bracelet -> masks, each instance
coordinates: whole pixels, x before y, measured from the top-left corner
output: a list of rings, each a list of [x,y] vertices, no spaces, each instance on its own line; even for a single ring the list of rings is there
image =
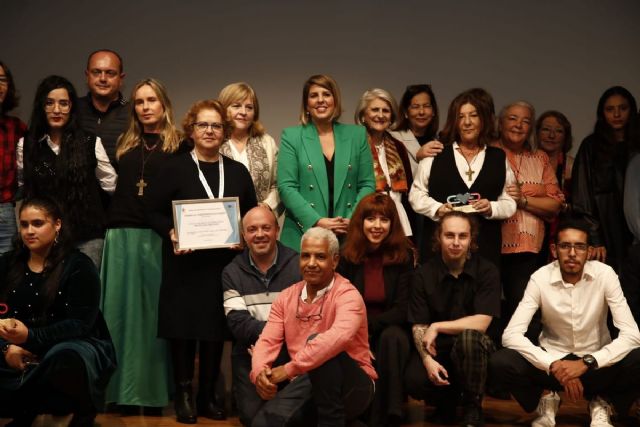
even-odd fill
[[[526,208],[528,204],[528,200],[526,196],[522,196],[518,202],[519,202],[518,204],[521,209],[525,209]]]

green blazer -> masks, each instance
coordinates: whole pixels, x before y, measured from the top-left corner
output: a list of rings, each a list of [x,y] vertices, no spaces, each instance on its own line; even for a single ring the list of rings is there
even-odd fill
[[[278,160],[277,182],[281,199],[286,209],[284,226],[280,238],[282,243],[299,252],[302,233],[314,226],[319,219],[328,216],[328,185],[326,168],[317,130],[312,123],[284,129],[281,138]],[[334,216],[349,218],[361,198],[375,191],[375,185],[371,152],[367,140],[365,127],[335,123],[333,127],[335,144],[334,163],[334,177],[333,208]]]

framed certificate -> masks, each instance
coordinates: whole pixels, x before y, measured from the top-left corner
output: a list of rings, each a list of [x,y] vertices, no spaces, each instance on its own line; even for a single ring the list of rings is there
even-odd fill
[[[225,197],[227,198],[188,200],[172,200],[174,226],[178,241],[178,249],[183,250],[191,249],[192,250],[229,247],[240,243],[240,209],[238,197]]]

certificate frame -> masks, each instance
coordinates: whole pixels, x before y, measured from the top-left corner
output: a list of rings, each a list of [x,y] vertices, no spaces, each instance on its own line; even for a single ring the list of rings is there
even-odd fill
[[[240,206],[238,197],[222,197],[224,198],[206,199],[172,200],[172,209],[174,228],[178,242],[176,246],[177,250],[195,250],[225,248],[240,244],[241,240],[240,227]]]

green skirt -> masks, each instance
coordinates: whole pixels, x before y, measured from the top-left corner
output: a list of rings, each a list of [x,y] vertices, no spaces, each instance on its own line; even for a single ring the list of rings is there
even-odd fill
[[[152,229],[120,228],[107,230],[104,246],[101,272],[102,290],[101,308],[108,326],[116,352],[118,366],[111,379],[106,391],[106,402],[124,405],[134,405],[154,407],[163,407],[167,405],[172,384],[168,343],[157,336],[159,291],[161,283],[162,262],[161,255],[162,240]]]

